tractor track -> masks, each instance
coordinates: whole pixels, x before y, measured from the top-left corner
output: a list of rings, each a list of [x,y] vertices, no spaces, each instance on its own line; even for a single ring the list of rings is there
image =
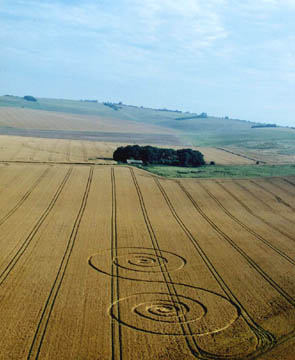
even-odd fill
[[[289,190],[274,182],[274,180],[279,180],[276,178],[272,179],[266,178],[265,180],[274,187],[277,188],[284,193],[289,196],[290,196],[294,197],[295,195],[294,190],[293,192]],[[285,179],[279,179],[284,181]],[[288,182],[285,181],[287,184]]]
[[[260,184],[253,180],[248,180],[253,184],[257,186],[255,187],[257,187],[271,195],[278,201],[293,211],[295,211],[295,208],[291,205],[282,199],[276,194],[270,190],[269,190],[265,188]]]
[[[238,304],[241,314],[241,315],[251,330],[255,335],[257,339],[257,352],[255,356],[259,355],[261,351],[260,347],[263,348],[263,352],[268,349],[273,347],[277,341],[272,334],[265,330],[258,324],[254,320],[230,288],[226,283],[213,264],[203,249],[179,216],[176,211],[173,205],[164,189],[157,178],[153,178],[159,188],[172,215],[180,227],[184,232],[192,244],[210,272],[222,290],[233,304]],[[251,353],[248,357],[251,358],[254,356]],[[242,359],[247,359],[247,356]],[[180,185],[177,181],[175,182]]]
[[[288,179],[284,178],[281,179],[290,185],[293,185],[291,186],[295,187],[295,184]]]
[[[87,182],[83,196],[82,202],[77,215],[63,256],[55,279],[46,301],[39,320],[32,343],[28,354],[26,359],[38,359],[39,357],[48,326],[53,309],[67,269],[72,253],[74,247],[81,222],[87,203],[88,198],[92,182],[93,174],[93,167],[91,167],[89,173]]]
[[[214,201],[222,210],[225,214],[227,214],[230,218],[244,229],[249,233],[251,234],[257,239],[262,242],[293,265],[295,265],[295,261],[285,253],[281,250],[272,244],[262,236],[259,234],[254,230],[250,228],[236,217],[207,189],[205,187],[203,184],[199,183],[199,185]]]
[[[141,190],[136,178],[133,168],[129,168],[138,197],[142,212],[146,227],[148,231],[155,254],[157,258],[162,257],[162,252],[160,247],[149,217],[147,211]],[[185,335],[185,341],[193,356],[199,359],[213,359],[212,357],[204,356],[206,354],[200,348],[197,344],[193,335],[189,324],[179,322],[183,335]],[[164,264],[165,269],[164,271],[159,261],[159,267],[160,265],[162,275],[170,297],[173,304],[174,302],[174,296],[179,302],[179,296],[176,289],[169,272],[165,263]],[[186,319],[186,315],[182,312],[182,316]]]
[[[8,219],[21,207],[31,194],[34,190],[39,184],[42,180],[47,174],[49,172],[49,168],[46,168],[45,170],[37,179],[31,186],[19,201],[9,212],[0,219],[0,226]]]
[[[183,191],[191,201],[194,206],[201,216],[210,224],[212,228],[228,242],[246,261],[246,262],[260,274],[270,286],[274,288],[281,296],[285,298],[285,300],[295,307],[295,299],[282,289],[263,269],[241,248],[225,233],[209,218],[199,206],[188,191],[186,189],[180,182],[177,182]]]
[[[63,189],[69,178],[73,168],[70,168],[59,186],[48,206],[36,223],[30,233],[26,238],[18,249],[9,261],[9,262],[0,275],[0,286],[5,281],[11,272],[26,250],[43,223],[50,213],[57,201]]]
[[[117,301],[116,309],[118,314],[118,321],[111,317],[111,334],[112,342],[111,340],[112,352],[112,360],[122,360],[123,356],[122,341],[121,317],[120,310],[120,305],[118,301],[120,297],[119,272],[118,267],[114,265],[113,259],[117,257],[118,249],[117,215],[116,183],[115,171],[113,167],[111,169],[112,199],[111,232],[111,257],[112,261],[111,274],[111,304]],[[116,347],[116,342],[118,343]]]
[[[260,216],[251,209],[234,194],[229,190],[222,184],[221,183],[216,181],[216,185],[217,184],[227,193],[232,197],[249,213],[257,218],[265,224],[269,226],[271,228],[275,230],[282,235],[292,241],[294,241],[294,238],[290,236],[291,235],[287,233],[274,225],[265,219]],[[281,214],[264,202],[264,201],[257,197],[249,190],[241,184],[236,182],[235,183],[235,184],[247,193],[251,194],[253,196],[260,202],[273,212],[277,214],[285,220],[290,223],[294,226],[294,224],[291,220],[286,218]]]

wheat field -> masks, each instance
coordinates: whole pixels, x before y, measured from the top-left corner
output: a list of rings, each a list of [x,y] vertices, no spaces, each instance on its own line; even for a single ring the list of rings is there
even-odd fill
[[[28,164],[1,163],[0,171],[0,359],[7,359],[215,359],[293,359],[295,330],[295,256],[294,243],[295,177],[243,180],[169,180],[149,175],[142,171],[126,167],[66,164]]]
[[[60,139],[14,136],[4,135],[0,135],[0,161],[27,162],[78,163],[85,162],[103,164],[115,164],[112,160],[113,153],[118,146],[124,146],[128,144],[121,142],[92,141],[65,139]],[[192,147],[195,149],[201,151],[204,155],[206,162],[215,161],[216,164],[225,165],[248,165],[255,164],[255,161],[243,156],[236,155],[213,147]],[[181,148],[175,146],[173,148]]]

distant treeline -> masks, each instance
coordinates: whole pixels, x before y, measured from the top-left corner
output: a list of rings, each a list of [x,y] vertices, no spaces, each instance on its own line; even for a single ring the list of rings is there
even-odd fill
[[[165,108],[160,108],[158,109],[154,109],[152,110],[163,112],[169,112],[178,113],[182,113],[182,111],[178,110],[172,110]]]
[[[123,103],[117,103],[119,104],[108,102],[104,102],[103,104],[108,107],[113,109],[114,110],[118,111],[119,109],[120,111],[121,107],[120,105]]]
[[[128,159],[142,160],[144,164],[155,164],[168,165],[190,167],[196,167],[200,166],[205,165],[204,157],[202,153],[198,151],[190,149],[184,149],[176,150],[172,149],[158,148],[150,146],[129,145],[124,147],[120,147],[116,149],[113,155],[114,160],[126,163]]]
[[[195,115],[184,117],[175,118],[175,120],[187,120],[199,118],[206,118],[208,117],[207,113],[203,112],[201,114],[197,115]]]
[[[274,128],[278,126],[275,124],[257,124],[259,125],[254,125],[250,127],[252,128]]]
[[[36,98],[30,95],[27,95],[23,97],[24,100],[36,102],[38,100]]]
[[[96,103],[99,101],[97,100],[93,99],[95,100],[89,99],[82,99],[79,101],[83,102]]]

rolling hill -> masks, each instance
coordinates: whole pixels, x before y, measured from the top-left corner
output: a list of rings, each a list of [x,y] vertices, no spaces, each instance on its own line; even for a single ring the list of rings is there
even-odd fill
[[[48,138],[58,138],[145,144],[192,146],[221,148],[236,154],[268,162],[293,163],[295,154],[295,133],[294,129],[284,127],[266,128],[252,128],[259,123],[225,117],[201,116],[197,114],[165,109],[154,109],[123,104],[122,103],[98,102],[94,100],[72,100],[37,98],[37,101],[28,101],[21,97],[7,95],[0,97],[0,134],[20,136],[28,136]]]

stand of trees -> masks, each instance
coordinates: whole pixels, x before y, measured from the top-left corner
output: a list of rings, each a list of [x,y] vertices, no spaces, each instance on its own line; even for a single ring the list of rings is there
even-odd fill
[[[150,146],[129,145],[125,147],[120,147],[116,149],[113,155],[114,160],[126,163],[127,159],[142,160],[144,164],[155,164],[168,165],[188,167],[196,167],[200,166],[205,165],[204,157],[202,153],[198,151],[190,149],[182,149],[178,150],[170,149],[158,148]]]
[[[117,111],[121,109],[122,108],[118,105],[120,104],[117,104],[109,102],[104,102],[103,104],[108,107],[112,108],[112,109]]]
[[[38,100],[36,98],[30,95],[27,95],[23,97],[24,99],[24,100],[36,102]]]

